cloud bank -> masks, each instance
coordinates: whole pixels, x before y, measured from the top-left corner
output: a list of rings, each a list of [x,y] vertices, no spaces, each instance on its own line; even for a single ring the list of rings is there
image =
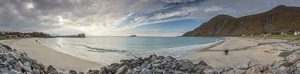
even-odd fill
[[[168,33],[173,36],[183,34],[187,30],[173,31],[165,31],[157,32],[156,30],[144,31],[127,31],[127,30],[135,28],[139,26],[166,22],[190,19],[195,20],[206,20],[211,18],[219,14],[227,14],[235,17],[239,17],[247,15],[255,14],[264,12],[273,8],[279,5],[296,6],[300,7],[300,0],[0,0],[0,31],[42,31],[52,33],[59,33],[66,34],[80,32],[84,32],[90,35],[113,35],[136,34],[147,35],[145,34],[160,35],[164,35]]]

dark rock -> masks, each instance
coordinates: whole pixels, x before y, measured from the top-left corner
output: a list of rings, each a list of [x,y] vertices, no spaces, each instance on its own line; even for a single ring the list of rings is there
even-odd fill
[[[280,68],[282,66],[288,67],[289,65],[289,63],[287,61],[283,60],[281,61],[280,61],[274,66],[272,67],[275,68]]]
[[[179,62],[179,64],[183,67],[180,67],[181,72],[182,71],[186,71],[186,70],[194,68],[194,64],[190,61],[185,59],[177,61]]]
[[[160,56],[156,59],[160,59],[161,60],[165,58],[164,56]]]
[[[87,74],[100,74],[99,71],[100,70],[92,70],[90,69]]]
[[[0,72],[4,74],[6,73],[9,74],[21,74],[23,73],[13,70],[11,70],[11,71],[7,73],[8,72]]]
[[[34,69],[32,70],[32,74],[40,74],[40,70]]]
[[[99,73],[103,74],[107,74],[112,71],[110,69],[106,67],[103,67],[101,68]]]
[[[123,64],[130,64],[131,62],[131,60],[123,60],[123,58],[120,62]]]
[[[253,67],[252,67],[246,70],[245,73],[246,74],[260,74],[261,73],[259,67],[255,66]]]
[[[123,64],[114,63],[110,65],[109,68],[112,72],[112,73],[116,73],[118,69],[124,65],[125,64]]]
[[[298,55],[288,55],[290,56],[286,57],[286,59],[289,64],[293,64],[297,62],[299,58]]]
[[[32,72],[30,65],[30,63],[29,62],[25,62],[24,64],[24,68],[26,71],[27,72]],[[48,71],[48,73],[49,73],[49,72]]]
[[[2,45],[0,46],[7,48],[5,49],[9,49],[9,51],[12,51],[11,47],[7,45]]]
[[[198,64],[198,65],[207,66],[208,66],[207,63],[205,63],[202,59]]]
[[[125,65],[121,67],[117,70],[116,74],[125,74],[129,68],[127,65]]]
[[[153,74],[153,70],[151,70],[143,68],[140,73],[141,74]]]
[[[51,65],[50,64],[48,68],[47,66],[46,73],[54,74],[57,74],[57,72],[55,68]]]
[[[149,60],[152,61],[153,61],[157,59],[157,57],[154,53],[153,55],[150,55]]]
[[[292,51],[285,51],[281,52],[278,56],[280,57],[284,57],[285,58],[289,55],[295,52],[294,50]]]
[[[76,74],[78,73],[74,70],[70,70],[69,74]]]

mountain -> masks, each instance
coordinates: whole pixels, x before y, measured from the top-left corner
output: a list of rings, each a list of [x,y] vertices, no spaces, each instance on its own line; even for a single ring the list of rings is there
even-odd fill
[[[279,34],[282,32],[288,32],[286,33],[291,34],[295,31],[299,31],[300,29],[300,7],[289,7],[282,5],[281,5],[274,8],[273,9],[263,13],[253,15],[245,16],[237,18],[227,15],[224,14],[218,15],[214,17],[207,22],[204,23],[192,31],[190,31],[182,35],[184,37],[198,37],[217,36],[232,36],[241,35],[243,34],[248,35],[252,34],[259,35],[265,33]]]

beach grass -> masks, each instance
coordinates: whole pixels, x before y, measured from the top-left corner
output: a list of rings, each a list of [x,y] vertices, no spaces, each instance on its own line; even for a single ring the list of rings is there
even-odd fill
[[[289,40],[293,40],[299,37],[300,37],[300,35],[270,35],[266,37],[265,37],[261,35],[256,35],[258,36],[246,36],[244,37],[255,38],[263,38],[276,39],[280,39]]]
[[[3,39],[7,39],[6,36],[0,36],[0,40]]]

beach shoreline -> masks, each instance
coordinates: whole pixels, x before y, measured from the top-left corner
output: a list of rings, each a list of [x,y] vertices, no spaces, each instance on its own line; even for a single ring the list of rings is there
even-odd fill
[[[264,51],[268,51],[274,49],[274,47],[270,45],[257,45],[260,43],[245,40],[237,37],[230,37],[230,39],[219,44],[211,47],[206,48],[202,50],[198,50],[193,54],[179,58],[180,59],[186,59],[190,60],[194,63],[197,63],[202,60],[204,61],[211,66],[217,69],[219,69],[229,67],[236,67],[249,61],[250,60],[251,60],[255,63],[251,63],[253,64],[257,63],[262,64],[266,64],[271,63],[274,61],[278,61],[283,59],[283,57],[279,57],[277,56],[281,53],[279,52],[267,53]],[[225,55],[223,51],[223,50],[228,49],[229,51],[229,55]]]
[[[75,56],[58,51],[57,51],[35,41],[38,39],[41,39],[39,38],[25,38],[27,39],[12,40],[4,41],[6,42],[1,44],[6,44],[12,47],[12,49],[16,49],[20,52],[26,52],[30,58],[37,60],[37,61],[42,63],[45,65],[52,65],[58,72],[65,73],[69,73],[70,70],[80,71],[82,72],[86,72],[91,69],[100,69],[101,67],[105,65],[98,62],[94,62],[89,60],[80,58]]]

